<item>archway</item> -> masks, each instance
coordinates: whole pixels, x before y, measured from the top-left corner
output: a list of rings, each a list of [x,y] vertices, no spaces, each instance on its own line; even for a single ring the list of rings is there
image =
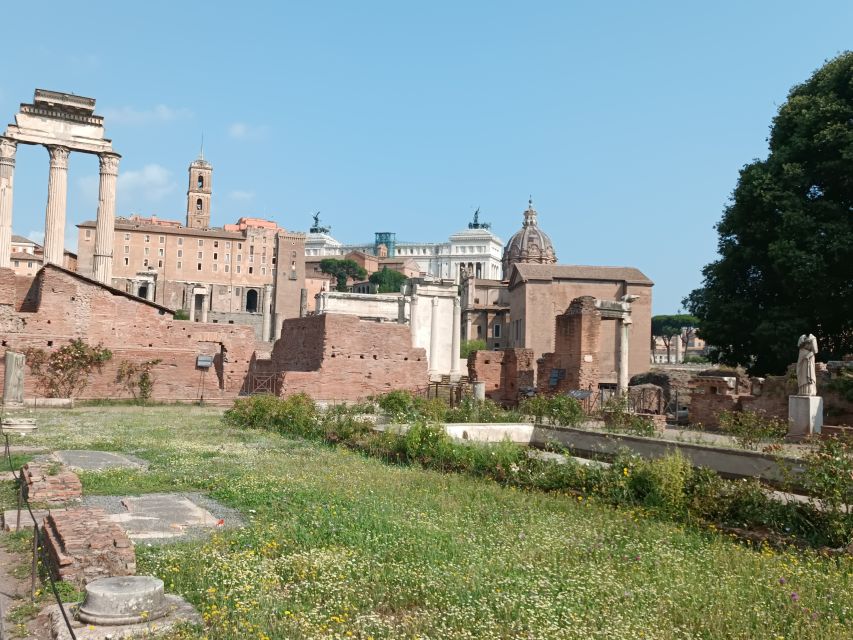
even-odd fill
[[[257,290],[253,289],[248,289],[246,296],[246,312],[252,313],[256,313],[258,310],[258,294]]]

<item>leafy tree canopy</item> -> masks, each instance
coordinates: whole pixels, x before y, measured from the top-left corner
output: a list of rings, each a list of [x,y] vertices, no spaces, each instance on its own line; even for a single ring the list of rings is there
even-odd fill
[[[728,365],[745,364],[754,373],[781,373],[796,357],[797,336],[809,332],[817,336],[823,357],[836,358],[853,351],[853,53],[847,51],[818,69],[806,83],[794,87],[772,123],[767,160],[756,160],[743,168],[731,200],[717,226],[719,259],[703,268],[704,283],[684,300],[687,308],[701,320],[700,336],[718,349],[713,357]]]
[[[480,339],[473,339],[471,340],[463,340],[460,345],[460,358],[467,358],[472,353],[479,350],[487,350],[487,345],[485,341]]]
[[[363,279],[368,275],[365,269],[352,260],[346,259],[339,259],[327,258],[320,261],[320,268],[321,272],[334,276],[337,282],[336,287],[337,291],[345,292],[347,289],[347,283],[350,278],[359,279]]]
[[[680,335],[684,328],[699,328],[699,319],[692,315],[686,314],[676,314],[674,315],[657,315],[652,317],[651,322],[652,336],[659,336],[670,337]]]
[[[402,285],[407,279],[405,275],[395,270],[390,270],[383,266],[382,270],[376,272],[370,275],[369,280],[372,284],[378,285],[378,293],[395,293],[400,292]]]

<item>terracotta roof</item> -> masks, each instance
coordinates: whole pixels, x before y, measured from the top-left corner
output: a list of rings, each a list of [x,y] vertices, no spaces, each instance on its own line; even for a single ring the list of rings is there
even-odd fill
[[[40,246],[40,245],[32,240],[23,236],[18,235],[14,233],[11,238],[11,241],[16,243],[29,244]]]
[[[536,280],[552,280],[556,279],[583,280],[625,281],[630,284],[648,285],[652,287],[654,283],[638,269],[631,267],[619,267],[551,264],[518,263],[514,265],[515,271],[510,279],[512,282]]]
[[[232,240],[245,240],[245,235],[238,231],[225,231],[220,228],[199,229],[182,226],[177,227],[168,225],[164,225],[140,223],[127,220],[116,219],[114,226],[115,231],[133,231],[148,232],[152,234],[195,236],[220,238]],[[75,225],[79,228],[96,228],[96,220],[88,220]]]
[[[36,261],[36,262],[40,263],[44,260],[42,255],[36,255],[24,252],[11,252],[11,259],[20,260]]]

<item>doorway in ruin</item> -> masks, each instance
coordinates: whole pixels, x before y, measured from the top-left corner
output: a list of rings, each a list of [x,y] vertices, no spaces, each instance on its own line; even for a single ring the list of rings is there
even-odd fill
[[[258,310],[258,294],[257,290],[253,289],[247,289],[245,311],[251,313],[256,313]]]
[[[193,316],[196,321],[200,321],[203,313],[204,297],[203,295],[194,294],[193,297],[194,312]]]
[[[147,284],[143,284],[139,286],[137,294],[139,298],[147,298],[148,296],[148,286]]]

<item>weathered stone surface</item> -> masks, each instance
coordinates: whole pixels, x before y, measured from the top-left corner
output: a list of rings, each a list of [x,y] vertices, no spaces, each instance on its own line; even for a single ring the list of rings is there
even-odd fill
[[[30,462],[24,465],[21,471],[23,478],[26,483],[28,499],[32,502],[40,503],[59,504],[74,500],[79,500],[82,496],[82,485],[77,475],[70,471],[64,470],[54,470],[50,465]]]
[[[219,520],[207,510],[197,505],[187,498],[179,495],[169,494],[148,494],[140,496],[123,498],[122,503],[128,511],[118,514],[106,516],[113,522],[121,525],[132,539],[155,539],[179,537],[189,528],[211,528],[217,526]]]
[[[79,470],[90,470],[94,471],[118,468],[145,468],[146,464],[142,460],[132,459],[124,455],[104,451],[82,450],[61,450],[55,452],[54,456],[57,460],[70,469]]]
[[[135,553],[132,543],[122,528],[109,520],[107,515],[101,508],[79,508],[51,512],[44,520],[44,529],[47,553],[59,578],[81,586],[92,580],[104,577],[134,575],[136,568]]]
[[[152,576],[125,576],[101,578],[90,582],[85,587],[85,599],[78,612],[78,620],[97,625],[123,625],[156,620],[165,616],[169,607],[165,598],[163,581]]]
[[[791,395],[789,399],[789,424],[788,437],[797,439],[820,433],[823,425],[823,398],[812,395]]]
[[[519,392],[523,389],[530,389],[535,388],[536,363],[532,349],[514,348],[508,348],[493,351],[483,350],[477,351],[469,355],[468,362],[468,373],[470,381],[484,382],[486,396],[498,403],[514,406],[518,402]]]
[[[23,403],[24,395],[24,372],[25,358],[24,354],[7,351],[5,355],[5,370],[3,404],[7,405],[19,405]]]

